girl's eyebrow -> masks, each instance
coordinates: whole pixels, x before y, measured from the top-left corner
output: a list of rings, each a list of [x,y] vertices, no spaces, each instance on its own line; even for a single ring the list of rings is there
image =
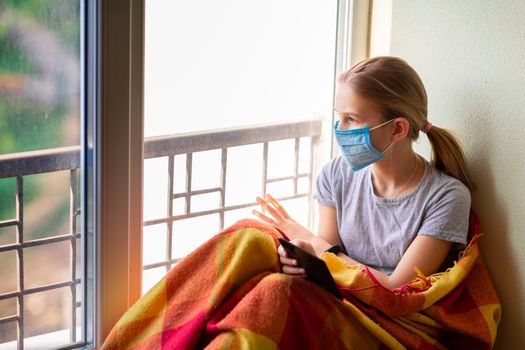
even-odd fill
[[[359,117],[363,117],[362,116],[361,114],[350,111],[344,112],[338,112],[336,108],[334,108],[334,112],[344,115],[351,115]]]

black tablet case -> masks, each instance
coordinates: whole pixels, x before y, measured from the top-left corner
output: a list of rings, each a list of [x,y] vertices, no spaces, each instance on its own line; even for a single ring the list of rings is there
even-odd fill
[[[321,259],[313,255],[282,238],[278,238],[281,244],[288,254],[289,257],[297,260],[299,266],[305,269],[307,279],[317,284],[325,289],[339,299],[343,299],[335,282],[327,267],[325,262]]]

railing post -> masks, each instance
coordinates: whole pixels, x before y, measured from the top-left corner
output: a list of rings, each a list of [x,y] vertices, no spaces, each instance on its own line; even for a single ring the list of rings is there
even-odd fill
[[[296,139],[295,137],[294,148],[294,183],[293,187],[294,186],[293,194],[297,196],[298,190],[298,183],[299,165],[299,161],[300,143],[300,139],[298,136]]]
[[[174,156],[172,155],[168,157],[168,185],[167,208],[167,215],[168,219],[167,223],[166,259],[170,263],[172,259],[171,246],[172,246],[173,222],[172,218],[173,214],[173,201],[174,171]],[[171,267],[171,264],[166,265],[166,272],[168,272]]]
[[[220,228],[221,232],[224,228],[225,208],[226,184],[227,162],[227,148],[222,148],[221,159],[221,177],[220,181],[221,185],[221,189],[220,193],[221,197],[220,208],[221,208],[220,215]]]
[[[268,153],[269,153],[268,149],[269,147],[268,142],[264,142],[263,147],[263,165],[262,163],[263,168],[262,173],[262,184],[261,197],[264,198],[266,194],[267,190],[268,170]],[[265,213],[265,209],[263,207],[262,209],[263,213]]]
[[[70,264],[71,269],[70,274],[72,283],[70,288],[71,292],[71,317],[70,340],[72,343],[76,341],[76,298],[77,300],[76,290],[77,286],[76,281],[76,261],[77,257],[76,236],[76,222],[77,208],[76,204],[77,194],[76,188],[77,184],[77,169],[70,169],[70,216],[70,232],[71,236],[70,243],[71,247]]]
[[[186,194],[185,201],[185,214],[189,214],[191,210],[191,197],[190,193],[192,188],[191,182],[192,184],[192,165],[193,161],[192,153],[187,153],[186,158],[186,173],[185,190]]]
[[[18,256],[18,297],[18,307],[17,314],[18,312],[17,333],[17,345],[19,350],[24,350],[24,293],[25,288],[24,283],[24,254],[23,250],[24,234],[23,230],[24,224],[24,214],[23,195],[24,191],[23,186],[23,176],[16,176],[16,210],[17,232],[17,240],[20,245],[17,250]]]

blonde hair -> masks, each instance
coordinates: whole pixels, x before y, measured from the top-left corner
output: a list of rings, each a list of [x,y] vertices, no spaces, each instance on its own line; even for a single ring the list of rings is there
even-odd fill
[[[382,115],[387,121],[399,117],[405,118],[410,124],[409,136],[412,141],[418,140],[420,130],[428,129],[427,108],[427,95],[423,83],[416,71],[400,58],[388,56],[381,56],[372,58],[362,61],[340,75],[337,79],[339,83],[346,83],[357,93],[370,100],[376,104],[380,110]],[[464,154],[457,139],[447,129],[432,126],[426,132],[432,147],[431,164],[441,171],[458,179],[472,191],[475,187],[468,172]]]

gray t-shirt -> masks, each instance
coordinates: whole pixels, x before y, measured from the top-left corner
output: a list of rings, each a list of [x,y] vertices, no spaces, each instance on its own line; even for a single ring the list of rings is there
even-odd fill
[[[453,248],[457,249],[466,245],[471,200],[469,190],[458,180],[439,171],[426,162],[424,175],[414,190],[409,194],[393,199],[379,198],[373,191],[370,166],[353,173],[343,156],[338,156],[325,165],[318,177],[314,196],[320,204],[335,208],[337,213],[337,223],[341,239],[349,256],[359,262],[388,274],[392,273],[406,250],[417,234],[426,235],[455,243]]]

